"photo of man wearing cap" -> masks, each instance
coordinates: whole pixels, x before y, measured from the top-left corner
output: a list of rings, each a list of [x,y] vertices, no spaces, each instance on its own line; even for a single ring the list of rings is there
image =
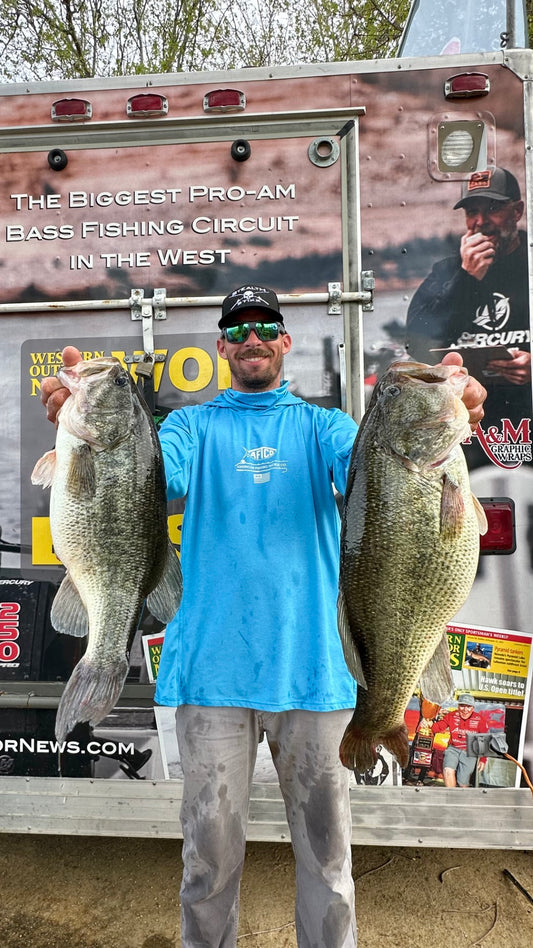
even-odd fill
[[[479,355],[487,356],[478,375],[488,389],[485,424],[497,423],[506,412],[516,421],[531,415],[531,363],[529,325],[529,296],[526,234],[517,227],[525,210],[517,178],[507,169],[498,168],[474,173],[462,186],[461,196],[453,210],[463,209],[465,216],[465,228],[457,253],[436,263],[429,275],[415,292],[408,309],[406,328],[407,349],[412,359],[432,363],[440,356],[433,350],[473,347]]]
[[[441,718],[433,722],[423,719],[423,725],[430,726],[433,733],[441,733],[449,731],[450,737],[448,745],[444,753],[443,768],[443,775],[444,785],[451,788],[456,787],[464,788],[470,786],[470,780],[477,764],[480,773],[484,770],[486,763],[486,758],[482,757],[478,758],[467,756],[467,732],[486,733],[488,729],[482,714],[475,710],[475,699],[470,693],[463,693],[458,696],[458,708],[448,712]]]
[[[296,929],[299,948],[355,948],[357,941],[351,856],[350,772],[339,761],[339,744],[356,702],[356,685],[346,665],[337,625],[340,521],[332,484],[344,494],[357,423],[345,412],[312,404],[292,393],[282,377],[283,361],[292,345],[275,291],[261,285],[243,285],[226,295],[218,323],[217,354],[229,363],[231,384],[212,400],[171,411],[159,430],[169,499],[186,497],[181,543],[184,596],[176,617],[167,625],[157,680],[156,703],[176,709],[176,726],[183,777],[181,809],[183,873],[180,895],[182,948],[234,948],[237,941],[240,879],[244,863],[251,786],[259,741],[267,740],[284,798],[296,864]],[[42,380],[41,395],[51,422],[70,393],[57,377]],[[462,394],[473,427],[482,415],[485,389],[472,378]],[[81,351],[72,346],[63,349],[63,363],[72,366],[82,359]],[[455,354],[447,359],[456,365],[461,360]]]

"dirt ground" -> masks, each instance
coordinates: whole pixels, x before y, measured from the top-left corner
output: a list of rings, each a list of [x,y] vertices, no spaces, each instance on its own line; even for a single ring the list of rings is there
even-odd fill
[[[16,835],[3,835],[0,841],[0,878],[2,882],[0,921],[0,945],[8,948],[179,948],[180,841]],[[360,948],[524,948],[531,948],[533,933],[533,852],[496,850],[488,851],[378,847],[353,847],[353,859]],[[249,843],[243,878],[238,948],[296,948],[293,922],[294,864],[290,844]]]

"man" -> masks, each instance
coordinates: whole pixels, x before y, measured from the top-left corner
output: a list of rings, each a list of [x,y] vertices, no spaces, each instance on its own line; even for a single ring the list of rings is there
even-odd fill
[[[488,382],[516,387],[514,395],[505,393],[513,401],[520,401],[516,386],[528,386],[531,376],[527,242],[525,233],[516,229],[524,209],[517,180],[510,172],[502,168],[473,173],[463,186],[461,198],[453,209],[464,208],[467,229],[462,236],[458,255],[439,261],[414,295],[407,314],[407,347],[412,358],[433,363],[437,355],[435,349],[475,346],[477,350],[500,345],[507,350],[505,358],[500,353],[488,359],[484,370]],[[518,411],[530,411],[530,397],[526,394]]]
[[[486,655],[480,643],[476,643],[473,649],[466,649],[467,664],[473,667],[487,668],[490,664],[490,660]]]
[[[167,629],[158,677],[156,701],[177,708],[177,732],[184,779],[181,817],[183,830],[182,937],[184,948],[235,948],[240,880],[244,859],[250,787],[259,740],[266,734],[284,798],[296,863],[296,929],[299,948],[354,948],[356,941],[351,855],[349,772],[340,765],[337,748],[355,703],[355,685],[346,668],[336,624],[339,541],[339,519],[331,483],[344,492],[356,425],[347,414],[311,405],[292,395],[281,379],[283,359],[292,346],[275,292],[265,287],[249,285],[234,290],[223,302],[217,351],[229,364],[232,386],[212,401],[170,413],[160,431],[170,498],[187,496],[182,533],[183,602],[176,617]],[[481,418],[484,389],[471,378],[463,396],[473,426]],[[51,378],[41,388],[51,419],[68,394]],[[81,357],[71,346],[62,355],[71,364]],[[452,353],[450,364],[461,364],[461,357]]]
[[[482,733],[487,733],[487,726],[480,712],[475,711],[475,700],[473,696],[465,693],[458,696],[458,708],[445,714],[441,719],[432,723],[424,719],[423,723],[430,726],[433,733],[442,733],[448,730],[450,734],[450,741],[444,753],[443,768],[444,785],[451,788],[456,787],[465,788],[470,785],[470,779],[477,763],[479,772],[482,772],[486,764],[486,758],[469,757],[467,753],[467,733],[471,732]]]

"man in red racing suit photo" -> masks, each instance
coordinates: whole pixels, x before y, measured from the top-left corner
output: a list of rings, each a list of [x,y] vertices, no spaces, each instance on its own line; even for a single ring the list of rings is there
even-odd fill
[[[423,723],[431,727],[432,733],[450,732],[450,740],[444,754],[443,767],[443,778],[445,787],[468,787],[477,762],[479,772],[483,772],[486,762],[486,757],[475,758],[467,755],[467,732],[487,733],[487,728],[484,716],[480,712],[475,710],[475,698],[469,694],[461,694],[458,699],[458,708],[447,713],[440,719],[433,722],[424,719]]]

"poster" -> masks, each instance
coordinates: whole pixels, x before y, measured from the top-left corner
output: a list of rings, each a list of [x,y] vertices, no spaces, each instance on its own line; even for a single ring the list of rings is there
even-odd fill
[[[1,305],[129,299],[132,289],[165,287],[168,296],[223,295],[241,282],[259,279],[281,292],[325,291],[329,280],[342,280],[341,164],[318,168],[307,160],[308,140],[254,141],[250,160],[238,165],[230,158],[229,143],[152,145],[141,136],[133,148],[73,149],[64,172],[51,172],[44,152],[9,153],[0,176],[0,260],[3,266]],[[251,111],[347,107],[347,103],[366,107],[359,121],[360,232],[362,269],[375,272],[374,310],[363,315],[364,378],[367,394],[391,360],[409,358],[408,314],[415,295],[437,263],[457,255],[465,225],[463,210],[455,208],[463,187],[459,175],[438,178],[432,173],[431,130],[444,114],[493,115],[495,160],[514,174],[525,195],[523,87],[519,76],[499,65],[486,67],[493,88],[482,109],[467,103],[445,103],[442,92],[449,65],[430,70],[373,70],[343,66],[337,75],[285,77],[282,82],[246,81]],[[47,495],[29,483],[34,462],[53,445],[53,433],[40,404],[40,383],[59,369],[61,347],[70,342],[89,354],[116,353],[135,377],[135,358],[142,354],[142,326],[132,321],[130,311],[102,311],[85,307],[3,314],[6,350],[0,387],[2,401],[0,503],[2,537],[18,551],[2,554],[5,629],[1,641],[0,679],[4,688],[11,682],[50,682],[60,687],[77,661],[80,643],[56,634],[49,624],[50,603],[63,574],[53,552],[47,518]],[[482,558],[473,591],[455,623],[472,630],[471,644],[484,629],[505,630],[505,636],[528,636],[531,612],[532,450],[530,383],[504,385],[487,369],[484,350],[498,344],[530,354],[530,313],[522,310],[520,326],[510,328],[507,296],[491,312],[480,311],[476,371],[489,388],[486,417],[465,447],[474,492],[480,497],[512,497],[516,504],[516,554]],[[155,328],[156,363],[154,378],[157,405],[169,410],[213,398],[227,383],[226,367],[216,358],[216,317],[211,307],[172,308]],[[292,305],[286,318],[295,342],[285,370],[293,391],[326,407],[341,404],[342,317],[329,315],[326,306]],[[156,714],[131,702],[126,711],[117,708],[99,728],[97,738],[133,746],[143,757],[125,763],[116,757],[105,762],[105,776],[133,779],[163,774]],[[503,707],[510,748],[533,761],[533,719],[524,734],[529,697],[508,690],[521,676],[503,661],[498,683],[486,677],[497,673],[463,664],[457,686],[470,692],[483,712]],[[1,739],[24,734],[53,741],[53,711],[9,713],[0,711]],[[146,613],[133,646],[128,684],[153,692],[142,640],[162,631]],[[20,97],[18,116],[26,126],[48,122],[53,93]],[[100,117],[111,122],[127,100],[126,90],[92,91],[100,100]],[[182,114],[197,115],[204,90],[193,82],[179,90]],[[367,779],[395,785],[406,779],[384,753],[380,771]],[[3,762],[14,773],[42,772],[41,756],[27,757]],[[104,754],[76,756],[84,776],[104,774]],[[179,550],[182,508],[169,509],[170,536]],[[503,645],[484,633],[483,643],[494,662]],[[525,234],[530,226],[525,206],[517,227]],[[56,754],[49,755],[48,772],[59,774]],[[410,710],[412,735],[418,718],[416,702]],[[477,689],[466,674],[484,672]],[[527,272],[520,285],[529,300]],[[447,348],[458,336],[434,344]]]
[[[495,745],[496,752],[489,748],[489,757],[482,753],[476,759],[476,767],[464,785],[488,787],[519,787],[521,782],[521,772],[515,761],[522,764],[531,684],[531,634],[453,623],[449,623],[447,630],[453,685],[453,692],[441,707],[428,705],[419,694],[414,696],[408,707],[405,718],[410,738],[410,759],[404,775],[404,783],[431,786],[454,785],[445,782],[446,748],[454,743],[461,747],[469,733],[481,735],[498,735],[504,743]],[[454,718],[462,702],[470,702],[473,712],[464,703],[464,719],[456,722],[459,730],[454,734]],[[467,740],[468,756],[476,757]],[[496,748],[505,745],[506,749],[500,754]],[[486,741],[481,741],[481,748],[486,749]],[[482,769],[478,766],[480,757],[483,761]]]

